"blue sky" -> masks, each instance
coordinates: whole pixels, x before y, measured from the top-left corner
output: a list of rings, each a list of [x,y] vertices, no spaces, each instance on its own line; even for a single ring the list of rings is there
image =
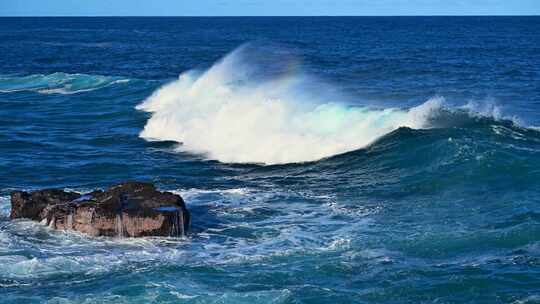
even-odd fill
[[[0,0],[0,16],[133,16],[244,16],[321,15],[540,15],[540,0]]]

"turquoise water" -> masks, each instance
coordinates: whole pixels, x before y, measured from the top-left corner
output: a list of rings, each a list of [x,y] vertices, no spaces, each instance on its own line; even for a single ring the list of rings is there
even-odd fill
[[[540,119],[538,115],[540,100],[540,17],[415,17],[411,18],[54,18],[34,19],[0,18],[0,231],[0,303],[515,303],[540,302]],[[192,232],[188,238],[107,239],[55,231],[26,220],[9,221],[9,191],[55,187],[83,192],[126,180],[145,180],[182,195],[192,214]]]

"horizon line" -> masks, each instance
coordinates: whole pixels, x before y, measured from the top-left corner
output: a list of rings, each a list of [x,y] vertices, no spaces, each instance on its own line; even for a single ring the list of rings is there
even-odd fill
[[[465,14],[461,15],[439,14],[432,14],[428,15],[10,15],[12,16],[4,15],[0,15],[0,18],[67,18],[71,17],[82,18],[132,18],[134,17],[149,18],[161,17],[166,18],[249,18],[256,17],[260,18],[293,17],[305,18],[316,17],[539,17],[540,14],[495,14]]]

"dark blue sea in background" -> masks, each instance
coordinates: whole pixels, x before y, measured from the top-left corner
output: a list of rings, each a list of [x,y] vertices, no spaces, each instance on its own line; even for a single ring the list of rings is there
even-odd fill
[[[540,303],[540,130],[540,17],[389,17],[247,18],[0,18],[0,303]],[[9,220],[9,191],[57,187],[83,192],[126,180],[143,180],[183,195],[194,218],[190,238],[101,239],[48,229],[35,222]]]

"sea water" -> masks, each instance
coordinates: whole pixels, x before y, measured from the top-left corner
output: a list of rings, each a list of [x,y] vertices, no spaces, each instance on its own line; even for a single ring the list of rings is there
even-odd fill
[[[522,303],[540,303],[540,17],[369,17],[267,18],[0,18],[0,303]],[[158,188],[182,195],[193,218],[188,238],[92,238],[69,231],[56,231],[36,222],[9,219],[9,192],[54,187],[83,193],[126,180],[153,181]]]

